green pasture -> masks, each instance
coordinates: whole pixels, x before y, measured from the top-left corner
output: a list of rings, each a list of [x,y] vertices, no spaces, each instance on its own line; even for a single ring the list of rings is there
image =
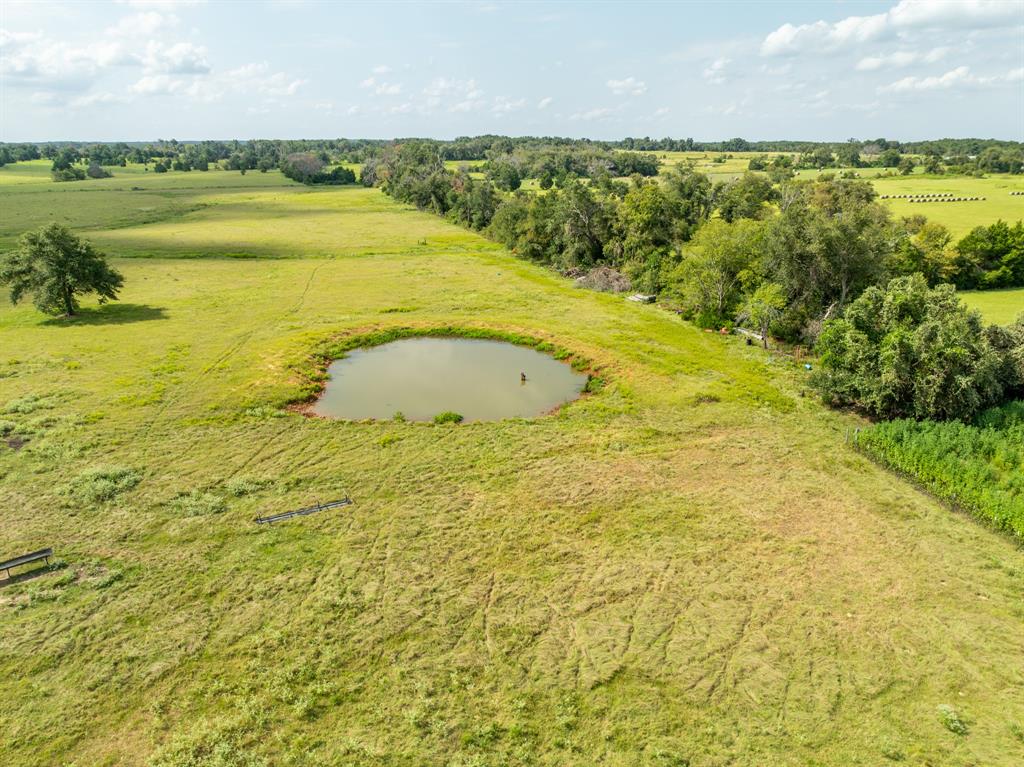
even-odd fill
[[[52,570],[0,582],[0,754],[11,764],[182,767],[305,765],[922,765],[1010,767],[1024,760],[1024,552],[1005,536],[951,510],[854,451],[843,438],[863,421],[821,406],[807,393],[806,370],[791,358],[697,329],[661,309],[579,289],[549,271],[516,259],[489,241],[361,187],[307,190],[271,173],[139,173],[77,184],[7,183],[15,167],[0,169],[0,245],[48,219],[66,221],[111,254],[127,281],[120,301],[63,321],[0,300],[0,558],[53,545],[59,563]],[[587,358],[604,386],[549,417],[457,425],[318,421],[286,408],[308,381],[310,354],[328,340],[376,329],[453,327],[528,334]],[[356,505],[264,527],[254,517],[347,494]],[[967,732],[949,729],[951,709]]]
[[[968,306],[978,309],[987,321],[996,324],[1010,324],[1024,313],[1024,288],[1013,289],[978,291],[964,291],[959,294],[962,299]]]
[[[992,224],[998,220],[1013,222],[1024,218],[1024,195],[1011,195],[1010,191],[1024,191],[1024,175],[991,174],[983,178],[960,176],[932,176],[918,175],[907,177],[898,176],[875,179],[873,183],[879,195],[889,195],[889,199],[883,200],[896,215],[905,216],[920,214],[943,224],[959,239],[976,226]],[[983,197],[985,200],[950,202],[911,202],[906,199],[893,199],[893,195],[950,193],[957,197]]]

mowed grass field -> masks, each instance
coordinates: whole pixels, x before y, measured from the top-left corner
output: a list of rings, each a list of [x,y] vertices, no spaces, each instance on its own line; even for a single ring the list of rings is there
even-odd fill
[[[79,190],[5,186],[0,219],[4,240],[51,217],[72,222],[116,258],[127,280],[121,301],[62,322],[0,299],[0,422],[25,444],[0,442],[0,552],[5,556],[53,545],[62,568],[0,584],[0,756],[20,765],[692,765],[1018,765],[1024,757],[1024,552],[1010,540],[943,506],[845,446],[843,433],[861,422],[806,398],[803,368],[734,339],[703,333],[656,308],[582,290],[476,236],[362,188],[305,190],[270,174],[222,175],[235,185],[210,190],[196,173],[145,179],[143,193],[86,181]],[[552,341],[592,360],[606,386],[547,418],[460,425],[331,422],[280,409],[301,385],[292,368],[325,338],[377,328],[448,325],[515,331]],[[356,505],[271,526],[255,525],[253,517],[350,493]],[[130,469],[140,482],[110,501],[87,499],[90,469]],[[150,219],[125,219],[134,194],[173,199]],[[966,724],[966,735],[949,730],[950,709]]]
[[[964,291],[960,293],[963,300],[968,306],[978,309],[988,322],[1005,325],[1013,322],[1024,313],[1024,288],[1012,289],[980,291]]]
[[[958,240],[977,226],[991,224],[1001,220],[1013,223],[1024,218],[1024,195],[1010,195],[1011,191],[1024,192],[1024,175],[990,174],[983,179],[960,176],[933,176],[917,175],[880,178],[872,182],[879,195],[889,195],[890,199],[882,200],[897,216],[923,215],[946,226]],[[984,200],[944,202],[911,202],[906,199],[892,199],[893,195],[920,195],[944,193],[960,197],[980,197]]]

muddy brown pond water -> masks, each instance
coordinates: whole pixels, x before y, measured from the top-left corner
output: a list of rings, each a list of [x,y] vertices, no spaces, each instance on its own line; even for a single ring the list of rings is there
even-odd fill
[[[537,350],[500,341],[474,339],[429,337],[404,339],[370,348],[354,350],[330,365],[325,390],[311,409],[317,415],[348,420],[373,419],[392,419],[399,411],[408,420],[427,421],[446,411],[460,413],[466,421],[491,421],[505,418],[538,416],[578,397],[587,383],[588,376]]]

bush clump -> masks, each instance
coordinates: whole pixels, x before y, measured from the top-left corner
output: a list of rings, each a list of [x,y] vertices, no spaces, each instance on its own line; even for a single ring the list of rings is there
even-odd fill
[[[1005,380],[1012,372],[1004,361],[1006,350],[998,348],[984,327],[980,314],[961,303],[952,285],[941,285],[931,290],[920,274],[892,280],[886,288],[870,287],[848,307],[843,318],[826,322],[818,344],[822,364],[811,380],[827,402],[838,405],[851,405],[877,418],[954,419],[969,420],[983,409],[999,403],[1015,381]]]
[[[67,493],[76,500],[88,503],[98,503],[110,501],[118,496],[135,488],[141,481],[141,476],[136,470],[126,467],[99,467],[84,471],[70,483],[67,489]]]
[[[461,414],[451,411],[445,411],[434,416],[433,422],[436,424],[460,423],[465,419]]]
[[[938,708],[940,719],[947,730],[957,735],[966,735],[969,730],[968,726],[954,708],[948,705],[940,705]]]
[[[212,493],[193,490],[174,499],[172,505],[175,511],[185,516],[208,516],[222,513],[227,510],[227,502],[220,496]]]
[[[232,495],[236,497],[241,497],[254,494],[263,490],[273,484],[273,480],[267,478],[245,477],[238,477],[228,480],[225,484],[225,489]]]

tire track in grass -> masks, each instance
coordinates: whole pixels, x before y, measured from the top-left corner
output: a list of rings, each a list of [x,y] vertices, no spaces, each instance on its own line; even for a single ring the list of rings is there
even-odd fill
[[[199,372],[189,383],[179,386],[175,395],[163,399],[150,419],[141,423],[135,434],[136,438],[144,431],[148,432],[155,428],[164,418],[165,414],[170,407],[178,403],[213,371],[220,367],[242,349],[256,333],[259,328],[254,327],[241,335],[210,363],[203,368]],[[278,324],[288,317],[298,313],[304,303],[317,272],[323,264],[317,264],[312,270],[295,305],[285,311],[278,320]],[[235,476],[239,470],[249,463],[249,459],[243,465],[235,470],[229,477]]]

